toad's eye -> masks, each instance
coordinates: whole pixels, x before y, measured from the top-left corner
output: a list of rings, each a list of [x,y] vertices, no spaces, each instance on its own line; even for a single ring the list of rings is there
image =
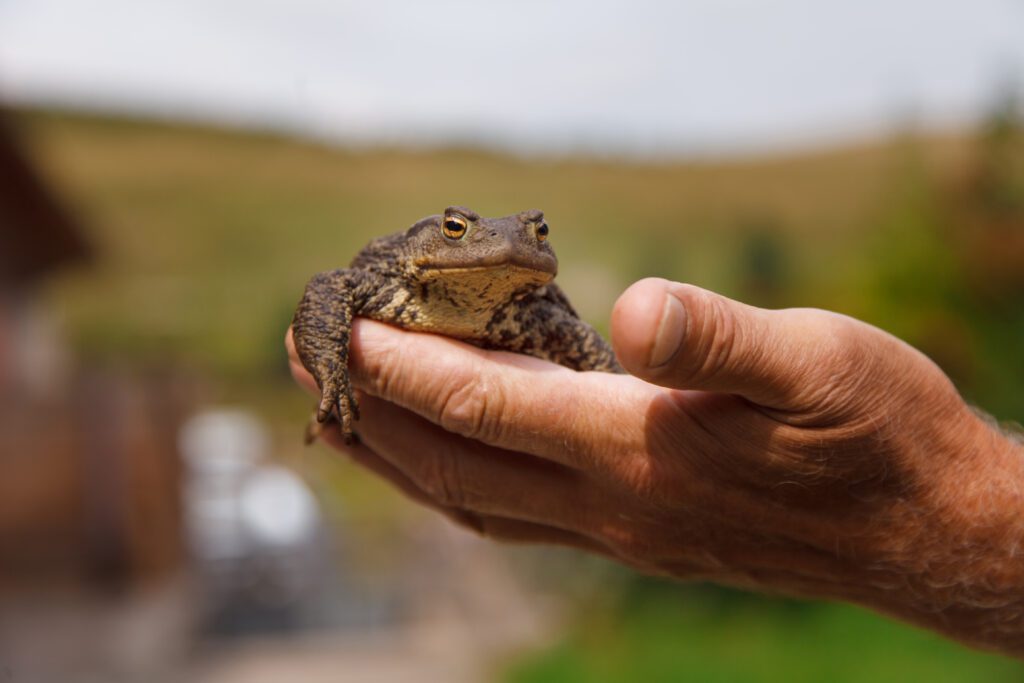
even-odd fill
[[[442,228],[443,234],[447,237],[454,239],[460,239],[465,235],[467,228],[467,222],[461,216],[446,216],[443,221]]]
[[[536,236],[539,241],[545,241],[549,233],[549,226],[545,223],[541,223],[536,229]]]

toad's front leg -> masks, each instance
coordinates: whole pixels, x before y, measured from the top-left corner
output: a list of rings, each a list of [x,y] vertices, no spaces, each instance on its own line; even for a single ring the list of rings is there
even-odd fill
[[[518,352],[551,361],[578,371],[597,371],[613,373],[625,373],[616,358],[611,345],[591,326],[579,318],[563,293],[552,284],[535,294],[515,302],[508,307],[497,312],[488,327],[489,335],[479,344],[484,347]]]
[[[353,436],[352,421],[358,418],[358,406],[353,394],[348,365],[352,319],[367,298],[369,289],[365,276],[359,271],[341,269],[315,275],[308,283],[292,322],[294,342],[300,361],[315,379],[322,393],[315,417],[318,424],[325,423],[334,413],[341,424],[341,432],[346,443],[351,443]],[[316,429],[307,432],[307,442],[315,438]]]
[[[535,351],[527,352],[579,371],[597,371],[621,374],[625,372],[618,362],[611,346],[592,326],[575,316],[562,312],[546,321],[532,333],[540,340],[535,345]]]

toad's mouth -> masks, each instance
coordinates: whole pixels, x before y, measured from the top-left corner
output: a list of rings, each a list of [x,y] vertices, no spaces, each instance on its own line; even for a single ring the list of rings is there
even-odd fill
[[[541,263],[533,262],[527,263],[514,260],[503,259],[492,263],[480,262],[470,265],[454,263],[450,264],[440,263],[425,264],[420,266],[420,271],[425,274],[440,275],[479,274],[490,273],[506,275],[517,275],[532,279],[551,280],[557,275],[557,263]]]

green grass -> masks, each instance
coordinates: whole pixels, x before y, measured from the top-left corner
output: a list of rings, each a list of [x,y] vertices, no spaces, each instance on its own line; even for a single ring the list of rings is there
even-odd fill
[[[956,647],[936,636],[889,621],[862,610],[846,606],[775,600],[738,594],[724,601],[714,599],[724,593],[720,589],[681,588],[657,599],[641,599],[623,610],[596,609],[580,616],[576,627],[558,644],[545,651],[524,656],[510,665],[501,679],[506,683],[630,683],[637,680],[652,683],[690,681],[705,683],[820,683],[840,683],[928,681],[932,683],[1007,683],[1024,679],[1024,667],[1011,660]]]

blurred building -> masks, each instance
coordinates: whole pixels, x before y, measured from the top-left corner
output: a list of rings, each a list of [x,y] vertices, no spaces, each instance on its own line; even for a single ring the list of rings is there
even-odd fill
[[[91,251],[81,226],[68,214],[32,165],[9,123],[0,116],[0,646],[6,668],[35,680],[58,680],[70,670],[98,670],[91,663],[129,658],[146,659],[165,634],[156,634],[146,644],[143,632],[125,624],[124,614],[108,606],[125,604],[124,596],[175,583],[184,562],[180,497],[181,467],[175,437],[189,402],[172,375],[143,378],[112,369],[76,367],[43,295],[46,283],[62,269],[88,261]],[[117,636],[119,627],[133,632],[137,648]]]
[[[0,396],[28,393],[33,399],[56,388],[60,381],[54,376],[60,369],[59,340],[47,326],[46,317],[35,296],[41,284],[58,269],[85,259],[90,252],[80,228],[62,208],[45,186],[15,139],[14,131],[0,113]]]
[[[109,372],[72,368],[58,327],[41,298],[42,285],[60,269],[86,260],[91,252],[81,229],[46,186],[21,149],[10,125],[0,120],[0,406],[0,585],[53,578],[114,588],[173,570],[182,560],[178,497],[179,466],[174,437],[181,408],[159,382],[144,382]]]

